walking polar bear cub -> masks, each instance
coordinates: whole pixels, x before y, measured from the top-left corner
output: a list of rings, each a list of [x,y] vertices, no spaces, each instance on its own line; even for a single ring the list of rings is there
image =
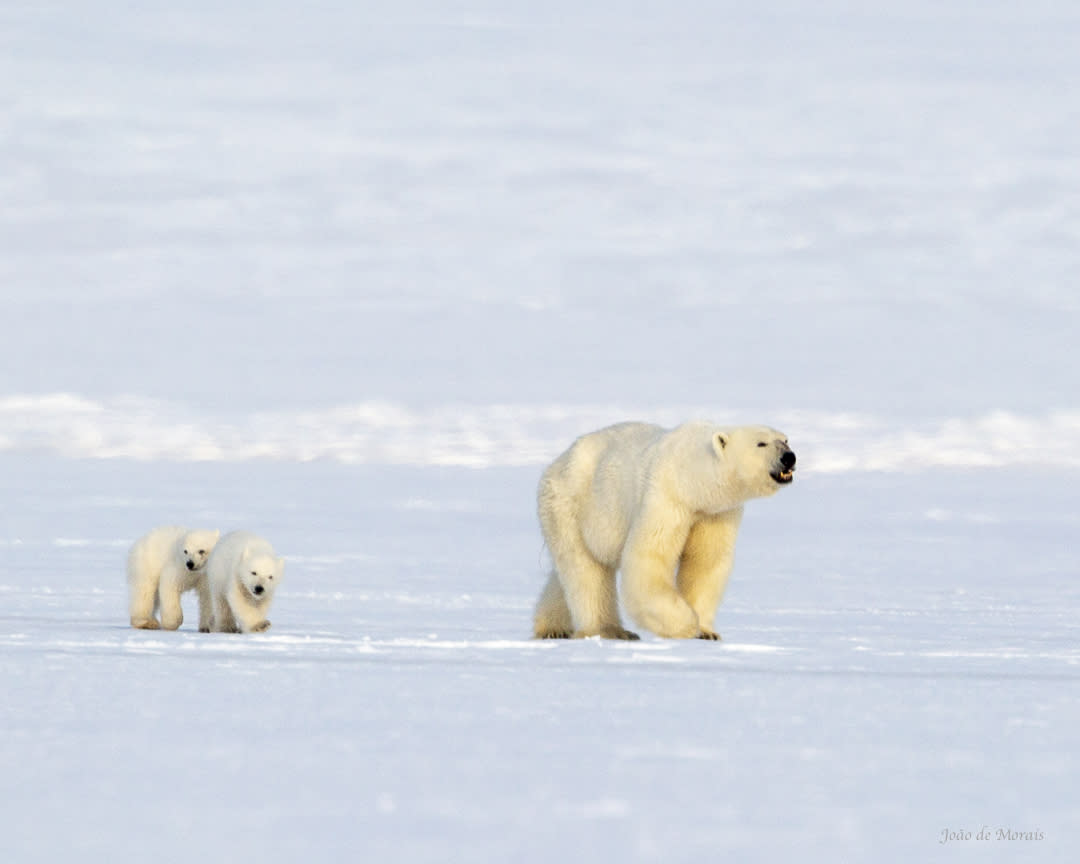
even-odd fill
[[[620,570],[622,598],[626,610],[639,625],[662,637],[719,639],[712,623],[733,565],[735,543],[746,500],[768,496],[792,481],[796,457],[783,433],[764,426],[722,427],[695,421],[670,430],[631,421],[582,436],[544,471],[538,490],[538,509],[542,532],[555,564],[535,610],[534,633],[537,638],[601,637],[637,639],[620,621],[615,572]]]
[[[266,614],[284,572],[284,560],[276,555],[270,542],[248,531],[233,531],[220,538],[206,566],[211,597],[212,617],[210,628],[213,632],[249,633],[265,631],[271,626]]]
[[[130,549],[127,561],[127,575],[129,591],[129,613],[131,626],[140,629],[178,630],[183,621],[181,593],[197,589],[199,597],[199,629],[205,632],[209,629],[210,611],[209,592],[205,577],[205,564],[219,537],[219,531],[191,531],[181,526],[161,526],[138,539]],[[155,616],[160,609],[160,624]]]

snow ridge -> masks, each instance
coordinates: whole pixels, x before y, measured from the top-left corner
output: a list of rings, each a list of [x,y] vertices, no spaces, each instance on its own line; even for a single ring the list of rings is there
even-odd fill
[[[703,406],[673,406],[647,409],[616,405],[502,404],[478,405],[454,404],[414,407],[392,402],[370,401],[306,411],[260,413],[238,418],[204,418],[187,406],[133,397],[98,400],[61,393],[0,397],[0,452],[48,451],[72,458],[189,461],[227,461],[267,460],[289,462],[333,460],[348,464],[487,467],[540,465],[552,458],[578,435],[620,420],[639,418],[669,426],[691,417],[709,416],[722,423],[767,422],[789,433],[804,471],[839,473],[862,471],[914,471],[940,467],[987,468],[1011,466],[1080,467],[1080,412],[1062,412],[1028,417],[1002,410],[971,418],[949,418],[912,423],[858,414],[789,412],[766,418],[739,417]]]

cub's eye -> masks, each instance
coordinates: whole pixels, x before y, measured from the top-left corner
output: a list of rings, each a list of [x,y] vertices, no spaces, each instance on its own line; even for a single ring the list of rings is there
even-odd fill
[[[272,581],[274,577],[273,576],[271,573],[267,578]]]
[[[205,550],[200,549],[199,551],[198,549],[198,554],[202,555],[206,555]]]
[[[257,576],[257,572],[255,571],[251,571],[251,575],[253,576]]]
[[[182,553],[186,555],[189,554],[188,550],[186,549],[184,549]]]
[[[758,442],[757,446],[760,447],[765,447],[767,446],[766,442]]]

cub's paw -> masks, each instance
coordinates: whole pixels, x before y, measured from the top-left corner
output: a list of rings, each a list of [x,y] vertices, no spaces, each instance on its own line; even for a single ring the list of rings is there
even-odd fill
[[[717,641],[721,641],[721,636],[717,632],[707,629],[702,629],[696,638],[704,640]]]
[[[250,632],[263,632],[267,630],[271,627],[271,622],[268,620],[263,620],[252,626]]]
[[[199,627],[199,633],[210,633],[212,628],[208,625],[203,625]]]
[[[536,632],[533,638],[542,639],[570,639],[573,634],[567,630],[550,630],[548,631]]]

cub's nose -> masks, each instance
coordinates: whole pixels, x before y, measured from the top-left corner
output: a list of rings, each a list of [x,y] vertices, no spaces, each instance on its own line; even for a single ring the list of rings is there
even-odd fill
[[[186,563],[186,565],[188,570],[193,571],[195,568],[195,563],[189,559]]]
[[[791,470],[794,466],[796,462],[796,455],[793,451],[789,450],[783,453],[780,460],[782,465],[785,470]]]
[[[253,589],[253,593],[256,595],[261,595],[264,591],[264,587],[261,585],[256,585]]]

